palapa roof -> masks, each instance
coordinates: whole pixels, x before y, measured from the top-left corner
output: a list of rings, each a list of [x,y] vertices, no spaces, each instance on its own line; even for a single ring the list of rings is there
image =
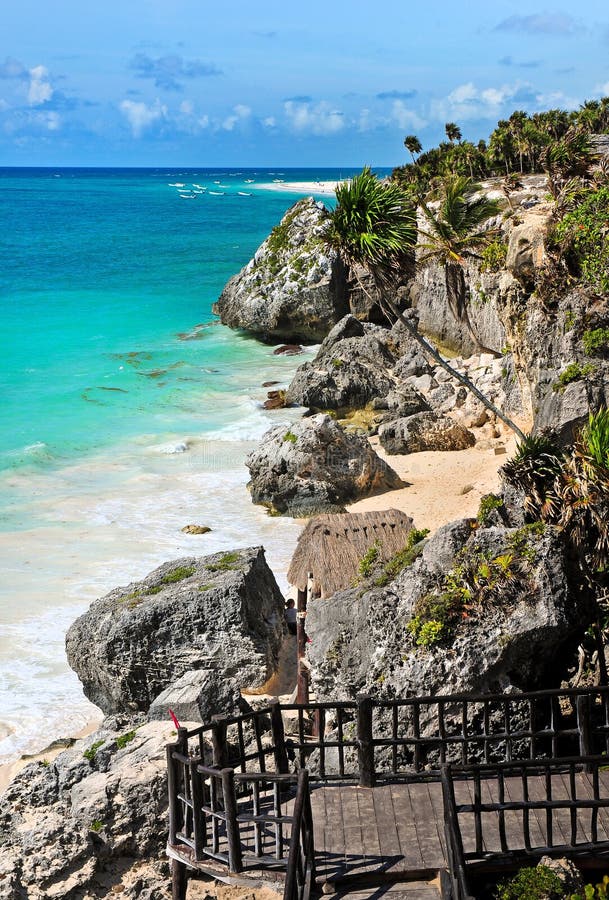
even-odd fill
[[[308,572],[313,572],[313,589],[315,594],[323,598],[351,586],[358,574],[360,561],[367,551],[378,541],[380,560],[388,560],[405,546],[408,534],[414,526],[413,520],[406,514],[395,509],[363,513],[323,514],[312,518],[300,535],[288,572],[288,581],[302,591],[306,589]]]

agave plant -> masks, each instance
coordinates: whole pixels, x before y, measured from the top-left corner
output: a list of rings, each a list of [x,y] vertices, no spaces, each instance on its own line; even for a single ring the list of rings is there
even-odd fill
[[[564,455],[551,434],[539,435],[528,435],[519,443],[516,453],[500,470],[506,483],[520,490],[524,495],[524,506],[526,518],[532,521],[539,520],[553,522],[558,516],[558,496],[556,481],[562,471],[564,460]]]

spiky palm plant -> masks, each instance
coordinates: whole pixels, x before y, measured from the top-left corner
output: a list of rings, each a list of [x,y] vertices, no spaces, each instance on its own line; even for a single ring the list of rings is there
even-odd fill
[[[369,167],[365,167],[361,173],[346,183],[339,185],[336,190],[337,204],[330,217],[330,226],[325,235],[325,242],[336,250],[349,270],[352,278],[357,278],[358,266],[368,272],[377,288],[380,305],[390,322],[399,320],[427,354],[470,391],[496,416],[520,436],[524,437],[517,425],[498,408],[464,375],[453,368],[419,332],[415,324],[404,316],[394,300],[397,281],[414,262],[414,248],[417,238],[415,207],[408,193],[396,182],[381,182],[372,173]]]
[[[520,441],[515,454],[500,470],[503,479],[510,485],[524,493],[524,507],[526,517],[531,521],[541,520],[553,522],[558,516],[558,496],[556,481],[562,471],[565,456],[551,435],[529,435]]]
[[[478,252],[497,236],[497,228],[487,228],[488,219],[499,213],[499,203],[480,193],[480,186],[465,176],[453,175],[445,178],[441,184],[439,209],[434,212],[424,200],[422,206],[427,222],[426,228],[422,229],[421,262],[434,261],[443,267],[448,304],[455,319],[464,325],[476,347],[487,352],[493,352],[482,345],[471,324],[467,303],[467,293],[463,265],[468,258],[480,258]]]

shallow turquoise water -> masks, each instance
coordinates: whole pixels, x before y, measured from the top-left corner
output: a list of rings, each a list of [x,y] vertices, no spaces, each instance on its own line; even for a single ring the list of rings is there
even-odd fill
[[[63,642],[66,629],[94,598],[169,559],[262,542],[280,580],[299,530],[291,520],[272,520],[249,501],[244,454],[270,425],[294,415],[288,411],[264,413],[262,381],[286,382],[301,359],[274,357],[271,348],[220,326],[210,310],[227,279],[242,266],[297,196],[257,188],[277,178],[296,181],[332,180],[350,173],[346,170],[237,171],[173,170],[5,170],[0,172],[0,289],[2,298],[0,380],[3,413],[0,434],[0,547],[5,563],[0,578],[0,763],[81,726],[93,712],[65,661]],[[213,526],[204,540],[181,534],[181,526],[195,520]]]

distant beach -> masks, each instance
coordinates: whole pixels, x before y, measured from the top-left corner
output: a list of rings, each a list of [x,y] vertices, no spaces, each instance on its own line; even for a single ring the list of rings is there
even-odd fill
[[[334,195],[337,185],[341,183],[340,181],[283,181],[281,182],[258,183],[254,186],[259,189],[292,193],[297,193],[330,196]]]

